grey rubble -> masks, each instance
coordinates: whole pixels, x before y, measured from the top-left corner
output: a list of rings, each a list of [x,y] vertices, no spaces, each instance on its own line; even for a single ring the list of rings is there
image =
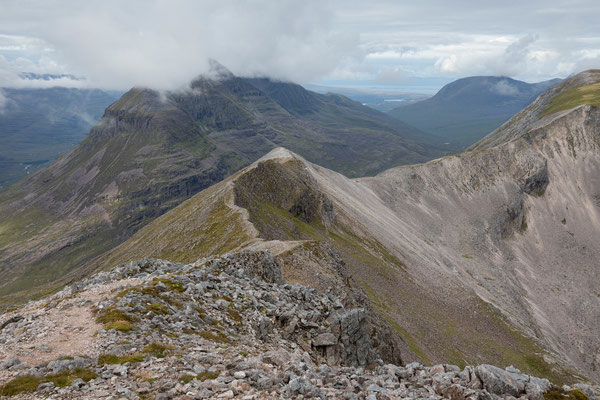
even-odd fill
[[[246,251],[201,260],[193,264],[185,265],[159,260],[143,260],[121,265],[73,285],[43,302],[29,303],[47,310],[77,307],[92,307],[100,310],[115,309],[138,319],[132,332],[99,329],[93,344],[76,354],[38,365],[29,365],[18,360],[0,360],[4,369],[1,384],[11,378],[25,375],[42,376],[76,368],[91,368],[99,377],[88,382],[78,379],[65,388],[57,388],[51,383],[40,384],[36,393],[16,395],[23,399],[44,397],[56,399],[75,398],[98,399],[120,398],[189,399],[222,398],[259,399],[265,398],[380,399],[411,398],[493,399],[526,398],[540,400],[551,385],[547,380],[528,376],[511,367],[504,370],[488,365],[461,368],[450,365],[423,366],[417,363],[401,366],[385,364],[375,356],[366,327],[363,309],[345,309],[337,298],[319,293],[310,287],[284,284],[277,259],[268,251]],[[44,318],[43,313],[27,315],[22,307],[3,316],[15,319],[0,331],[0,343],[14,343],[30,335],[48,334],[39,327]],[[96,360],[99,354],[137,354],[150,343],[160,343],[169,347],[162,358],[146,354],[142,362],[99,366]],[[113,289],[96,302],[81,299],[86,292],[109,286]],[[200,332],[213,332],[211,337],[204,336]],[[593,398],[590,387],[582,387]],[[40,348],[30,350],[44,352],[50,349]],[[186,375],[195,379],[181,380]],[[161,308],[166,312],[154,312]]]

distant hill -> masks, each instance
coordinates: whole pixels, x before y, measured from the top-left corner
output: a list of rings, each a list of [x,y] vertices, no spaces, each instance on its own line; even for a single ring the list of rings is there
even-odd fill
[[[395,108],[388,114],[422,130],[444,138],[449,143],[465,148],[475,143],[529,104],[542,92],[561,81],[557,79],[531,84],[506,77],[481,76],[460,79],[445,86],[434,96],[426,100],[408,105]]]
[[[22,89],[8,88],[0,89],[1,106],[0,111],[0,179],[0,187],[6,186],[17,181],[71,149],[87,136],[91,127],[100,119],[106,107],[119,98],[121,92],[111,92],[95,89],[56,88],[42,89]]]

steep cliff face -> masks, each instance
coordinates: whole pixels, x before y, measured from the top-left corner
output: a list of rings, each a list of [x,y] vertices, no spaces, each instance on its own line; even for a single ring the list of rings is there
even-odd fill
[[[419,281],[443,288],[456,284],[473,290],[481,298],[497,307],[515,324],[591,376],[598,378],[599,350],[596,336],[600,306],[597,278],[600,230],[598,195],[600,188],[600,111],[589,106],[582,106],[543,125],[514,141],[483,151],[475,151],[414,167],[393,169],[377,177],[359,181],[376,194],[378,203],[366,212],[356,206],[350,213],[387,247],[396,248]],[[374,210],[382,204],[390,210],[392,215]]]

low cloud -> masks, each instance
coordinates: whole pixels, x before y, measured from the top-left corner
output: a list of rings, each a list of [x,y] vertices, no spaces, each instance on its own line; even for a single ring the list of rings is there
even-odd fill
[[[540,80],[565,76],[589,67],[598,67],[600,32],[595,19],[600,11],[600,3],[592,0],[578,0],[577,4],[552,4],[539,0],[483,4],[474,0],[406,2],[387,0],[360,1],[356,0],[240,0],[132,0],[125,2],[117,0],[28,0],[26,8],[21,0],[3,0],[0,18],[0,86],[49,85],[40,81],[25,82],[17,75],[22,72],[69,74],[86,77],[85,81],[50,82],[73,87],[88,86],[122,89],[137,85],[166,89],[181,88],[196,76],[209,70],[208,58],[216,59],[239,76],[264,76],[303,83],[318,80],[346,80],[397,83],[412,77],[432,77],[455,78],[473,75],[505,75],[527,80]]]
[[[375,81],[386,83],[394,83],[406,81],[408,77],[407,73],[402,69],[398,67],[383,67],[379,72],[375,79]]]
[[[492,86],[491,90],[496,93],[505,96],[513,96],[519,94],[519,89],[508,81],[504,80],[498,82]]]
[[[70,68],[68,72],[87,77],[92,84],[103,87],[126,88],[136,85],[170,89],[186,84],[196,76],[209,70],[208,58],[216,59],[236,74],[248,76],[267,75],[277,79],[305,82],[327,74],[343,60],[358,54],[358,35],[349,30],[334,30],[335,13],[328,0],[322,1],[269,0],[247,1],[208,0],[198,1],[151,1],[139,0],[125,2],[114,0],[100,2],[69,0],[57,7],[53,2],[39,2],[38,7],[53,16],[21,16],[30,21],[30,31],[56,50],[55,59]],[[8,11],[17,14],[14,18],[18,19],[21,12],[18,6],[8,7]]]
[[[5,108],[7,104],[7,99],[4,94],[2,90],[0,88],[0,114],[4,113],[5,112]]]

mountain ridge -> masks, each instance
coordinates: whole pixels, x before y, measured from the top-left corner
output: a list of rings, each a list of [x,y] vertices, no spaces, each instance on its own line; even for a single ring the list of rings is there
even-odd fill
[[[519,138],[484,151],[468,152],[419,165],[392,168],[376,176],[351,180],[307,161],[281,148],[206,192],[202,192],[144,228],[98,263],[112,265],[146,255],[186,262],[213,252],[246,249],[272,249],[281,262],[284,276],[324,290],[328,285],[350,293],[361,292],[381,321],[400,337],[402,354],[409,360],[480,360],[501,359],[520,368],[565,379],[575,369],[596,380],[595,322],[593,316],[600,306],[593,294],[598,231],[589,221],[600,221],[596,198],[600,168],[598,135],[594,128],[600,121],[600,113],[595,107],[583,106],[572,110]],[[206,247],[205,236],[232,246],[227,248]],[[335,258],[343,260],[348,275],[335,275]],[[334,250],[320,260],[312,259],[311,252],[324,253],[321,245]],[[562,274],[562,264],[573,272],[567,287]],[[224,204],[226,209],[200,215],[199,210],[217,210],[216,204]],[[250,232],[239,228],[241,222],[255,226]],[[573,302],[565,305],[565,289]],[[582,193],[576,200],[564,193]],[[578,301],[586,302],[586,308],[577,308]],[[485,341],[487,350],[482,350],[479,340]],[[452,335],[435,335],[450,330]],[[472,329],[479,326],[475,338]]]

